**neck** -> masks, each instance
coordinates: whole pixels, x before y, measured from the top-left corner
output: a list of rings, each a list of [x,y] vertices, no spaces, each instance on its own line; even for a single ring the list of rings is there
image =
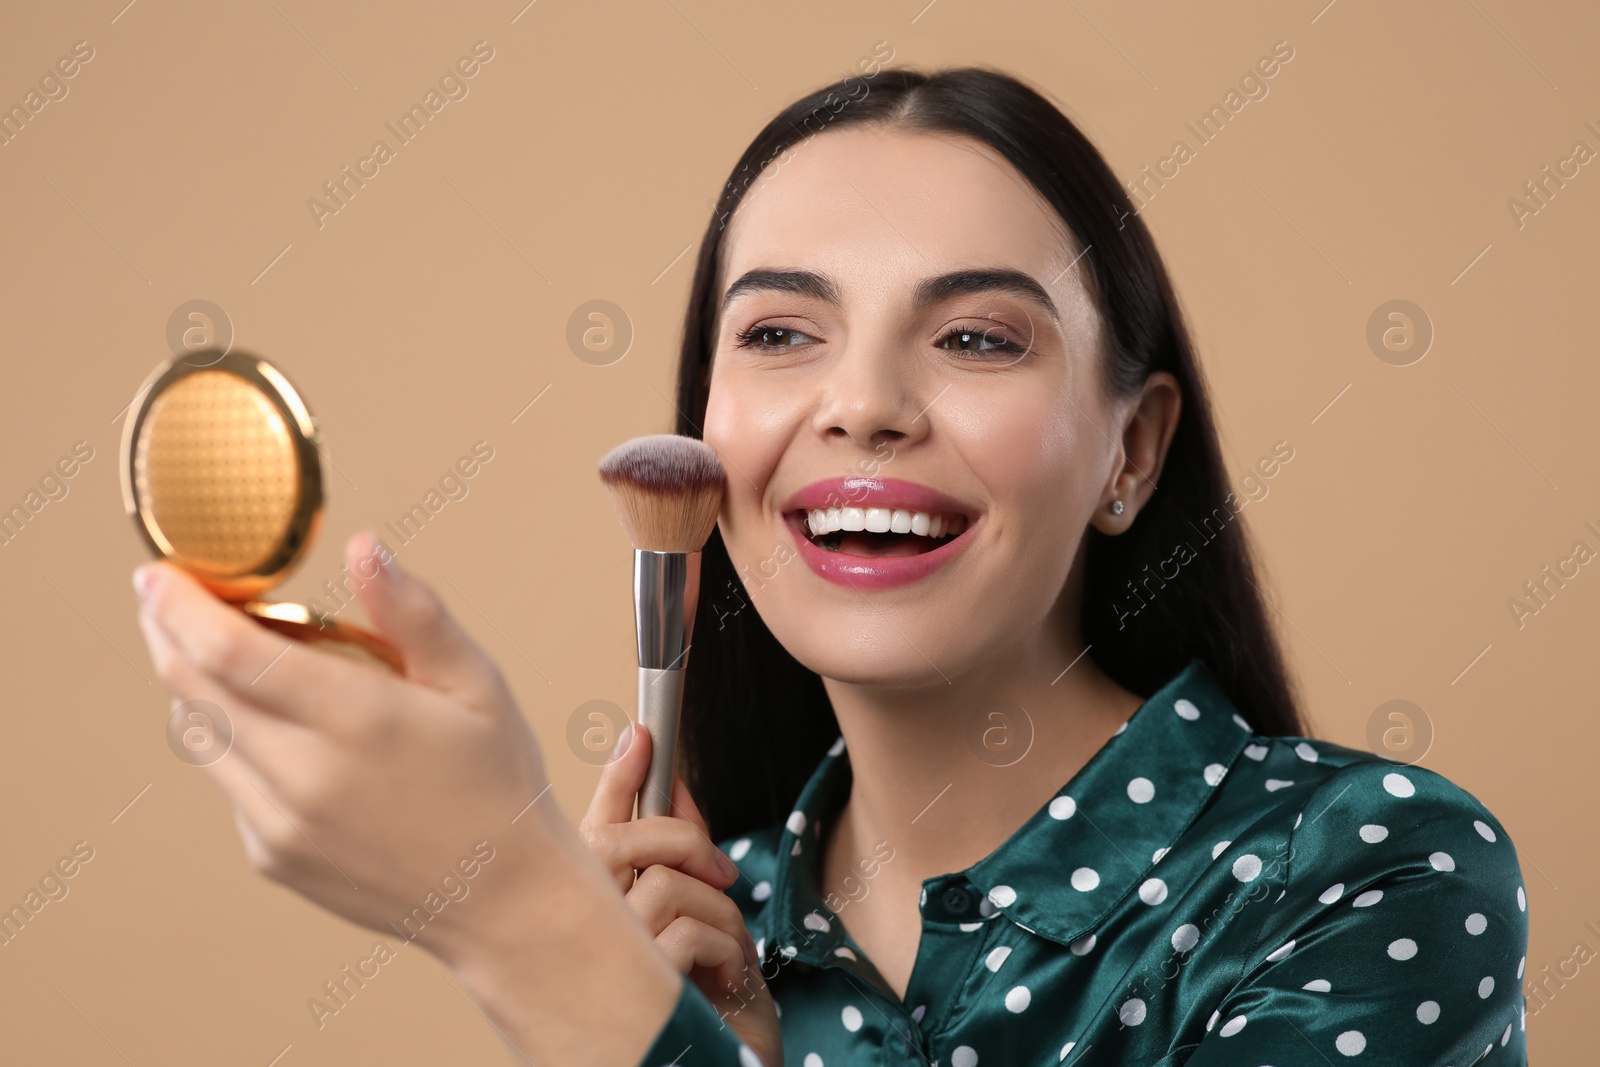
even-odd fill
[[[1062,641],[1039,640],[987,658],[983,667],[919,689],[890,689],[823,680],[847,746],[853,777],[850,796],[827,838],[824,878],[830,883],[885,841],[895,850],[890,881],[904,892],[931,876],[962,871],[991,853],[1056,794],[1142,702],[1099,670],[1074,634]]]

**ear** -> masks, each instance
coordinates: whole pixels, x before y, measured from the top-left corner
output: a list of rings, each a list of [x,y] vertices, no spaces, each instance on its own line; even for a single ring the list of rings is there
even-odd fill
[[[1148,377],[1139,396],[1127,406],[1122,422],[1121,457],[1113,470],[1091,521],[1095,528],[1108,535],[1121,534],[1129,528],[1154,491],[1180,416],[1182,403],[1181,389],[1175,377],[1166,371],[1156,371]],[[1122,514],[1113,513],[1114,503],[1122,500]]]

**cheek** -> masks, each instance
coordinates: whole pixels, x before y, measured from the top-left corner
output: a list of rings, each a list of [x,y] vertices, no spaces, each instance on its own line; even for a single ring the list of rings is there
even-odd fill
[[[985,562],[975,600],[956,613],[978,620],[1000,640],[1002,635],[1028,633],[1043,624],[1068,580],[1095,501],[1104,440],[1087,419],[1106,423],[1079,398],[1084,415],[1064,396],[1062,388],[1041,385],[1028,396],[1014,395],[1003,408],[1004,418],[987,417],[961,445],[962,455],[991,495],[990,557]]]
[[[705,436],[709,443],[714,436],[729,443],[729,447],[757,453],[768,448],[781,449],[787,442],[798,419],[802,418],[808,402],[805,383],[789,375],[742,366],[731,360],[714,375],[708,397],[705,421]]]
[[[755,536],[764,503],[758,486],[767,484],[790,437],[781,418],[781,401],[754,393],[743,381],[721,381],[714,379],[708,400],[703,427],[703,439],[718,452],[728,469],[728,484],[720,525],[734,563],[738,563],[746,547],[739,543],[744,536]]]
[[[1052,551],[1060,550],[1060,535],[1095,473],[1096,461],[1092,444],[1100,439],[1056,388],[1043,388],[992,399],[981,408],[963,412],[960,451],[991,497],[998,534],[1021,533],[1028,542],[1048,541]]]

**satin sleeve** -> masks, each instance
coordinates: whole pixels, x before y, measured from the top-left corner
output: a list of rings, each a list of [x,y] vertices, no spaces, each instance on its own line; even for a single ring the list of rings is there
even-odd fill
[[[1528,940],[1527,901],[1515,848],[1502,826],[1475,798],[1443,777],[1419,768],[1389,763],[1359,763],[1340,769],[1312,792],[1291,833],[1286,888],[1270,909],[1236,983],[1219,998],[1198,1044],[1176,1061],[1192,1067],[1314,1063],[1440,1067],[1478,1062],[1523,1067],[1527,1062],[1523,978]]]
[[[728,1027],[700,990],[691,982],[684,980],[675,1006],[638,1067],[762,1067],[761,1060]]]

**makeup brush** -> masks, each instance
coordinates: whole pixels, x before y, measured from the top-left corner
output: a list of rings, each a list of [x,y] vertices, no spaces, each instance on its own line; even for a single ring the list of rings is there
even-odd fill
[[[698,596],[701,552],[718,518],[727,478],[715,451],[699,439],[663,433],[636,438],[613,449],[598,464],[600,477],[634,546],[634,593],[639,673],[638,716],[652,737],[651,765],[638,798],[638,817],[669,814],[686,664]]]

